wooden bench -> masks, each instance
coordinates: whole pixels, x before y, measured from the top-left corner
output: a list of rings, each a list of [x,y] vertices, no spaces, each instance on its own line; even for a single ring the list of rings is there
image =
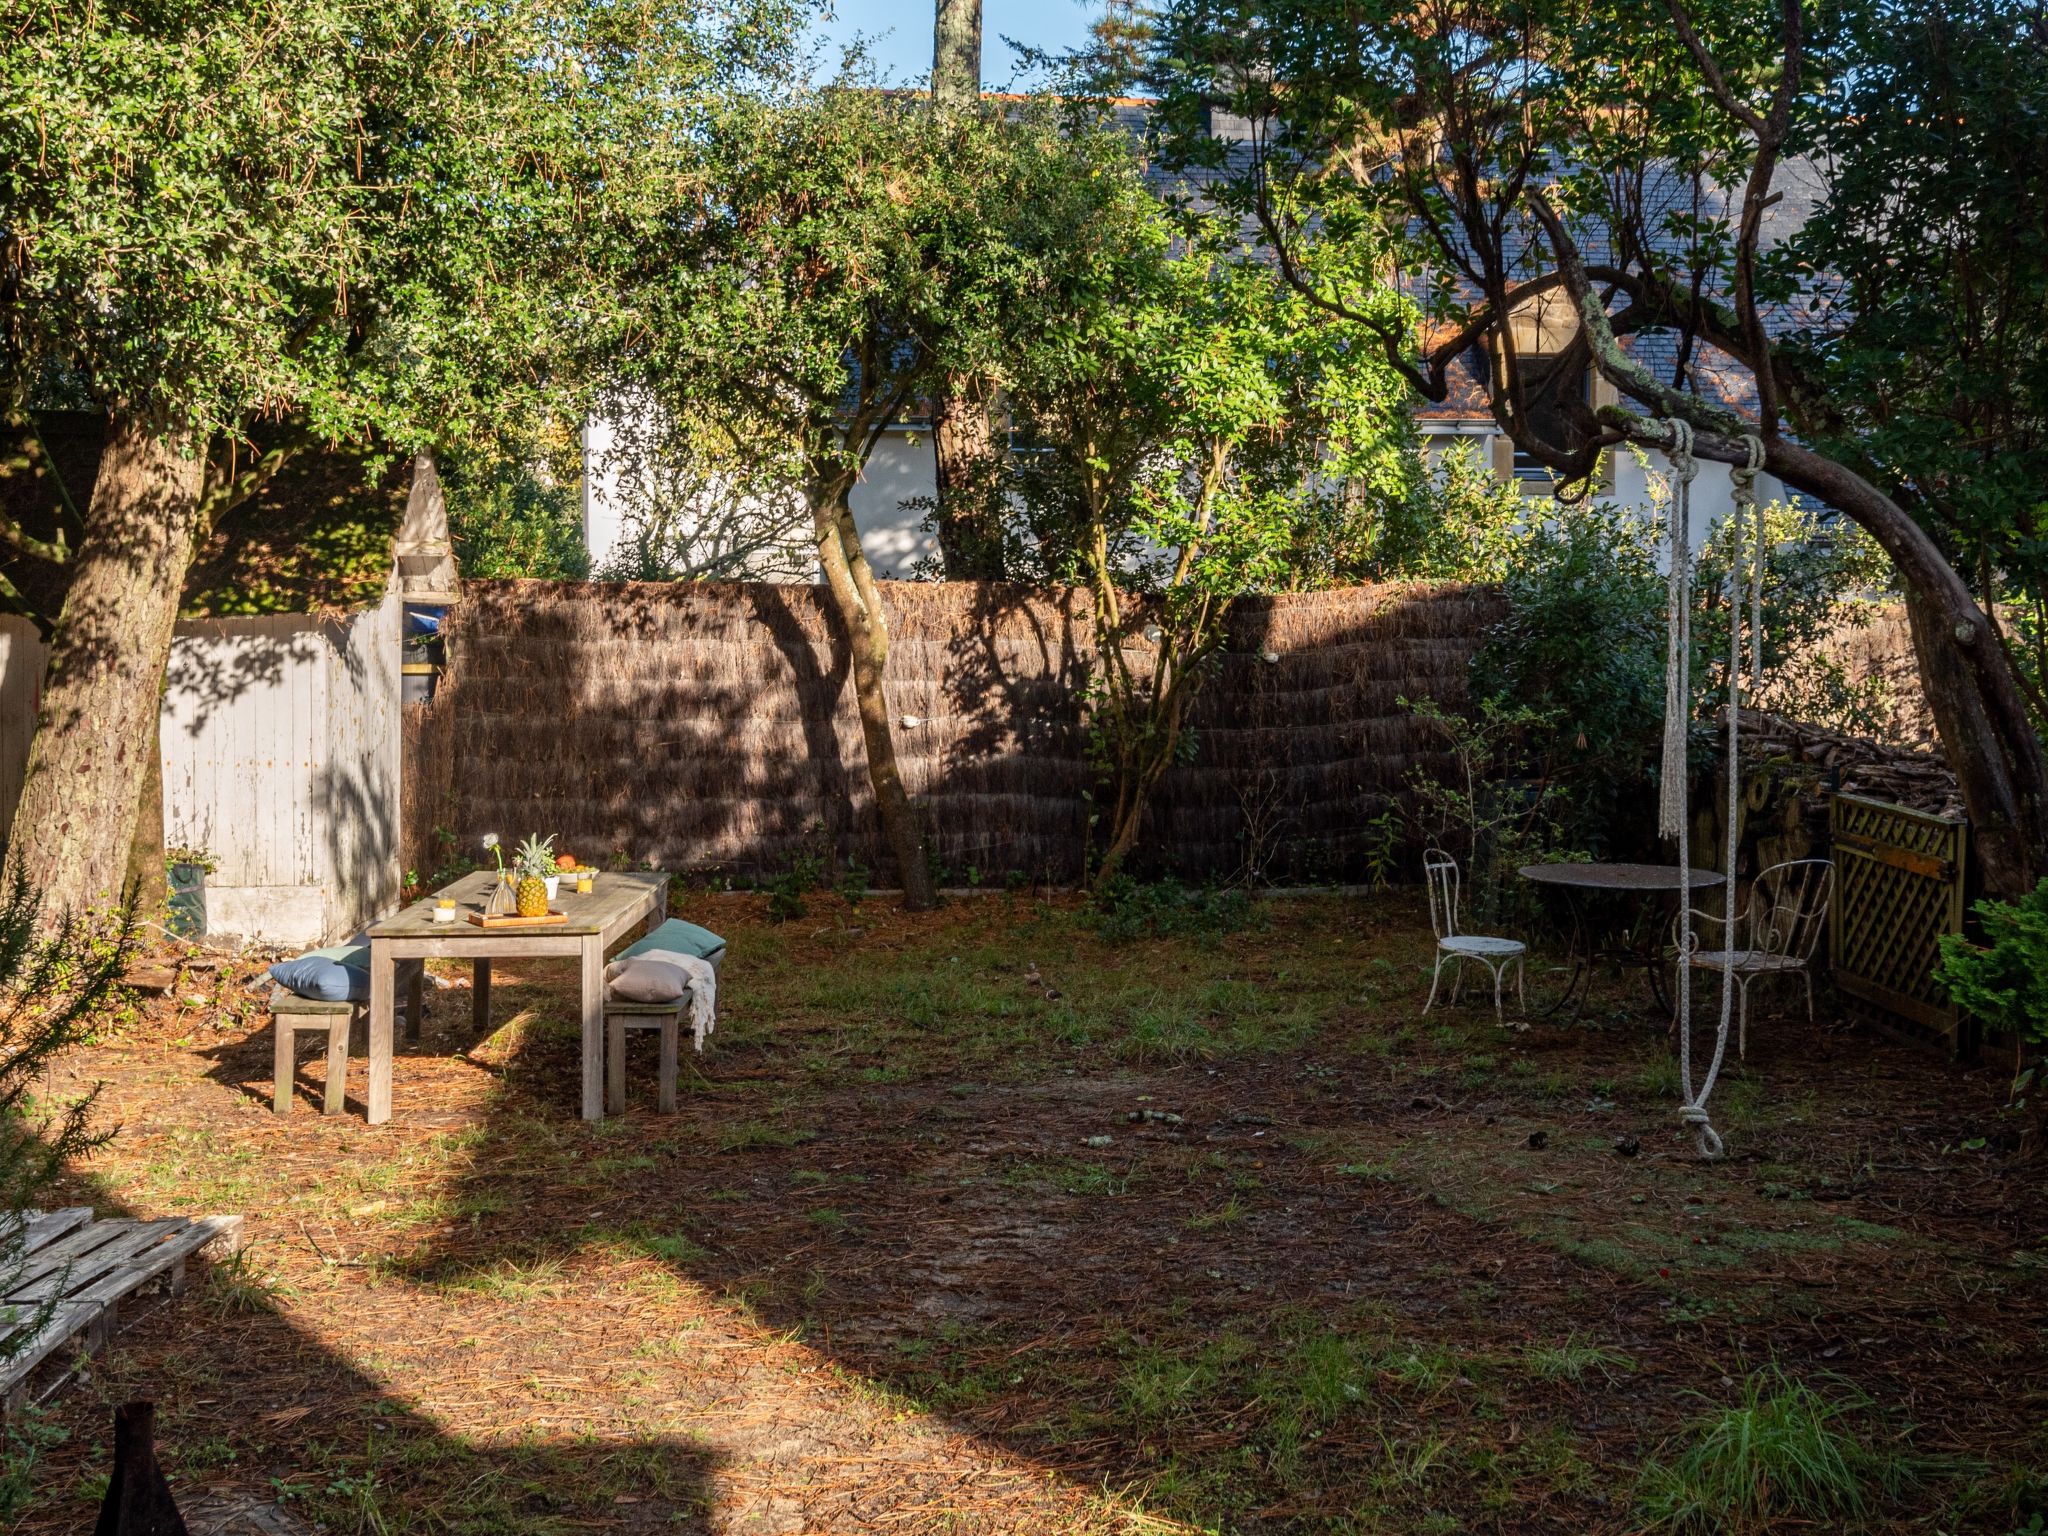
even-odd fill
[[[118,1324],[120,1304],[143,1286],[158,1281],[175,1295],[185,1288],[187,1259],[207,1248],[232,1251],[240,1246],[242,1217],[225,1215],[151,1220],[112,1219],[95,1222],[91,1208],[77,1207],[47,1212],[30,1211],[6,1227],[9,1255],[0,1265],[0,1408],[12,1417],[26,1404],[29,1380],[39,1365],[74,1340],[85,1353],[103,1347]]]
[[[322,1114],[333,1115],[344,1112],[349,1037],[356,1022],[367,1017],[367,1004],[362,1001],[313,999],[301,996],[279,985],[272,989],[269,1006],[274,1020],[274,1080],[273,1109],[279,1115],[290,1114],[296,1074],[298,1036],[304,1032],[325,1032],[327,1039],[327,1065]],[[406,984],[407,1040],[417,1042],[420,1034],[423,1000],[424,962],[414,961],[400,964],[398,978]]]
[[[661,1113],[672,1114],[677,1111],[679,1064],[680,1014],[689,1003],[688,997],[672,1001],[647,1003],[607,999],[604,1005],[606,1037],[606,1113],[622,1114],[625,1106],[625,1031],[629,1029],[659,1029],[658,1109]]]

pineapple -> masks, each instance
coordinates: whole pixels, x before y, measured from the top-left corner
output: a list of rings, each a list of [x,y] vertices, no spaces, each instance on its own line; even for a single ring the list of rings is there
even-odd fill
[[[515,889],[516,914],[521,917],[542,917],[549,911],[545,878],[555,873],[552,835],[544,841],[530,835],[521,845],[515,858],[514,867],[518,877]]]

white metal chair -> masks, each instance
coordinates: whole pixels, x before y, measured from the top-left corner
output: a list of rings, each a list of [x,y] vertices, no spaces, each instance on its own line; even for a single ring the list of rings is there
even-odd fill
[[[1721,939],[1722,948],[1702,948],[1701,930],[1695,925],[1685,960],[1692,970],[1720,974],[1730,970],[1738,991],[1738,1057],[1745,1057],[1749,986],[1759,978],[1798,974],[1804,982],[1808,1019],[1814,1019],[1810,962],[1826,923],[1836,873],[1830,860],[1811,859],[1781,862],[1762,871],[1753,883],[1747,904],[1736,915],[1729,934]],[[1694,922],[1721,926],[1724,914],[1691,909]]]
[[[1469,959],[1483,964],[1492,974],[1497,1021],[1505,1022],[1502,1007],[1503,972],[1512,964],[1517,974],[1517,996],[1522,1007],[1527,1008],[1524,988],[1526,944],[1516,940],[1460,933],[1458,915],[1461,892],[1461,873],[1454,857],[1436,848],[1424,853],[1424,872],[1437,948],[1430,995],[1424,1009],[1425,1015],[1435,1003],[1442,965],[1448,960],[1455,961],[1452,1004],[1456,1004],[1462,981],[1462,964]]]

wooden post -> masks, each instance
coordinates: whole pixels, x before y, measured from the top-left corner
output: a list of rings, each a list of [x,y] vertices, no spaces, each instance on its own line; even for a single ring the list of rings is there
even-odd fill
[[[386,1123],[391,1115],[395,997],[395,963],[387,945],[373,941],[371,947],[370,1015],[368,1029],[369,1061],[366,1118],[370,1125]]]
[[[594,1121],[602,1119],[604,1111],[604,978],[604,940],[602,934],[594,934],[584,939],[581,950],[582,1068],[582,1115],[585,1120]]]

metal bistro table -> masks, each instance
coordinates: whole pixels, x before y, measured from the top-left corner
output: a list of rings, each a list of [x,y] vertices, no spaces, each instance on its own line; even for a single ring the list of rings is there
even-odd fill
[[[1552,1016],[1572,1002],[1575,1017],[1584,1007],[1595,967],[1601,961],[1646,971],[1654,1000],[1668,1010],[1661,983],[1661,914],[1649,910],[1665,896],[1720,884],[1724,877],[1716,871],[1667,865],[1628,863],[1546,863],[1523,866],[1517,871],[1524,880],[1561,892],[1571,920],[1570,954],[1574,969],[1563,994],[1542,1016]],[[1627,909],[1626,921],[1616,921],[1616,909]]]
[[[371,982],[367,1122],[378,1125],[390,1119],[396,967],[404,959],[469,958],[473,962],[473,1016],[478,1030],[489,1028],[491,965],[497,958],[574,957],[581,959],[582,1118],[596,1121],[603,1115],[603,971],[608,948],[666,912],[666,873],[604,871],[586,896],[563,890],[551,906],[567,915],[564,923],[526,928],[485,928],[469,920],[469,914],[482,912],[499,877],[495,871],[482,871],[465,877],[369,928]],[[435,922],[431,913],[441,897],[453,898],[459,906],[454,923]]]

